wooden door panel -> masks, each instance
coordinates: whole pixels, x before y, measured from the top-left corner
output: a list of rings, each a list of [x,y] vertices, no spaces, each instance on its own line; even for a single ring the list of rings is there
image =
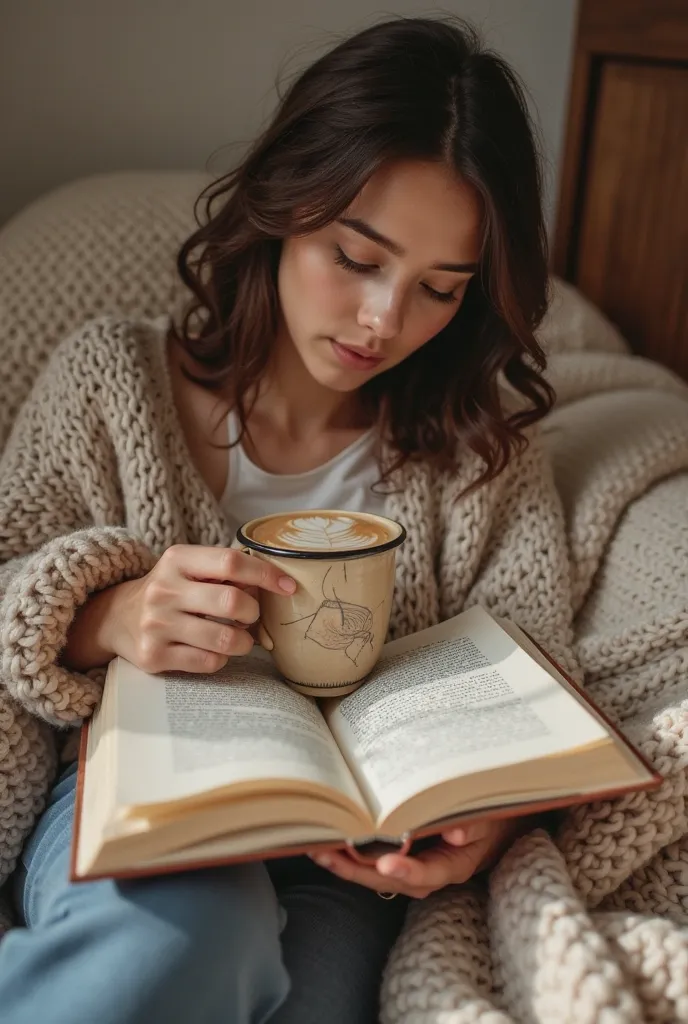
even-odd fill
[[[637,351],[652,356],[688,376],[688,67],[617,60],[607,60],[601,64],[583,191],[578,243],[573,276],[578,286],[614,320]]]
[[[556,227],[553,240],[552,268],[597,303],[622,330],[637,351],[666,364],[688,377],[688,0],[580,0]]]

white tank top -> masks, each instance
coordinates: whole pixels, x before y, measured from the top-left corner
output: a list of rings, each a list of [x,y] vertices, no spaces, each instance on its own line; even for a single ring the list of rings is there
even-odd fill
[[[373,429],[367,432],[326,463],[309,471],[296,474],[278,474],[266,472],[254,464],[247,456],[241,444],[234,444],[239,434],[238,418],[230,411],[228,418],[229,443],[235,445],[229,449],[228,479],[220,504],[234,534],[242,523],[260,516],[299,509],[332,508],[379,514],[385,514],[385,495],[371,489],[379,479],[379,469],[375,455],[376,435]]]

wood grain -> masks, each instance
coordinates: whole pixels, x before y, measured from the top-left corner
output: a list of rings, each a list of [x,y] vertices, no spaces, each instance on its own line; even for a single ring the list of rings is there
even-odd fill
[[[588,165],[587,182],[574,272],[578,287],[615,321],[636,351],[662,361],[688,377],[688,159],[688,71],[673,67],[606,62],[603,69]]]
[[[553,248],[553,270],[576,285],[617,323],[636,351],[672,367],[688,379],[688,0],[582,0],[575,51],[557,222]]]

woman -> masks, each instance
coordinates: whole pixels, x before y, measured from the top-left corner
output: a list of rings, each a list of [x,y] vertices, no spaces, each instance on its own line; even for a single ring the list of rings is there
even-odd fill
[[[0,471],[0,556],[3,561],[3,667],[14,764],[27,767],[14,795],[25,810],[4,859],[10,863],[54,779],[52,725],[75,723],[92,712],[100,694],[98,669],[118,654],[149,671],[213,672],[251,648],[257,587],[288,595],[295,585],[270,567],[228,549],[239,522],[268,511],[325,506],[384,512],[404,522],[409,535],[400,560],[391,634],[422,628],[477,601],[517,620],[564,660],[570,636],[562,522],[551,480],[531,427],[550,407],[552,396],[540,373],[544,360],[533,333],[546,308],[547,275],[538,160],[522,92],[512,72],[462,25],[413,18],[379,24],[344,42],[311,66],[291,87],[270,126],[240,166],[209,190],[205,222],[181,249],[178,267],[195,300],[180,324],[95,320],[60,346],[17,419]],[[218,869],[125,884],[101,882],[72,886],[66,881],[75,777],[73,764],[62,774],[21,856],[14,887],[23,923],[0,944],[0,999],[6,1024],[83,1022],[364,1022],[376,1020],[378,981],[408,900],[465,880],[496,856],[509,837],[508,827],[490,822],[446,833],[436,845],[362,867],[342,855]]]

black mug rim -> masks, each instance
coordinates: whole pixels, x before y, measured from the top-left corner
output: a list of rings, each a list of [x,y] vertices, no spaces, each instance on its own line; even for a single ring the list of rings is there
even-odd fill
[[[328,551],[302,551],[277,547],[256,541],[246,535],[243,529],[251,523],[283,515],[318,515],[319,509],[310,510],[298,510],[287,513],[274,513],[247,521],[238,528],[236,538],[244,546],[259,553],[278,557],[317,561],[339,559],[353,559],[386,552],[399,546],[405,541],[407,534],[405,527],[396,520],[370,513],[358,513],[347,510],[330,509],[321,510],[329,515],[336,514],[367,517],[382,520],[393,525],[399,529],[399,534],[388,541],[363,548],[344,548]]]

